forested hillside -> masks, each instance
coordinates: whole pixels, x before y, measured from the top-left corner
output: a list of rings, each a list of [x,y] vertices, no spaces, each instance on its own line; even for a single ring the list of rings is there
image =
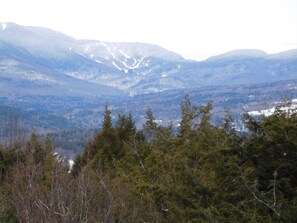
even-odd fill
[[[296,222],[297,217],[297,112],[290,108],[290,103],[280,104],[272,116],[256,118],[246,114],[242,117],[249,132],[245,134],[239,134],[234,130],[232,115],[226,110],[221,126],[212,124],[211,119],[212,103],[201,106],[192,105],[187,96],[181,104],[181,114],[178,132],[174,131],[173,125],[163,126],[158,124],[151,109],[146,111],[146,121],[141,130],[137,129],[132,115],[120,112],[115,120],[112,120],[111,110],[105,106],[102,127],[85,146],[83,153],[77,156],[73,167],[70,172],[67,164],[55,156],[50,137],[42,142],[34,133],[23,148],[14,143],[8,148],[2,146],[0,152],[0,222],[150,222]]]

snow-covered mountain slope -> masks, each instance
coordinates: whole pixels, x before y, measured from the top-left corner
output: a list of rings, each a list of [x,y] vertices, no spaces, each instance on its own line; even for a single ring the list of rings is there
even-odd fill
[[[109,72],[106,68],[103,75],[93,72],[90,76],[90,73],[86,74],[81,72],[76,72],[68,73],[68,75],[96,83],[102,83],[122,89],[126,90],[133,87],[143,80],[157,72],[168,64],[174,64],[180,61],[183,61],[183,58],[176,54],[154,45],[138,43],[111,43],[103,42],[82,40],[84,41],[78,41],[78,44],[73,48],[71,50],[98,64],[98,66],[109,66]]]
[[[166,50],[156,45],[137,43],[110,43],[88,40],[76,40],[58,32],[43,28],[22,26],[12,23],[1,23],[1,27],[6,27],[0,30],[0,41],[4,43],[27,53],[25,57],[23,54],[20,59],[24,60],[27,57],[32,65],[36,65],[43,66],[45,70],[49,69],[81,80],[97,84],[101,84],[123,90],[127,90],[138,84],[149,76],[154,75],[161,72],[161,69],[174,67],[176,62],[183,61],[183,58],[175,53]]]
[[[0,78],[28,78],[32,81],[42,80],[50,85],[55,84],[63,89],[58,83],[70,80],[71,84],[71,89],[83,89],[83,87],[76,87],[72,85],[87,86],[86,92],[98,85],[99,91],[104,87],[110,87],[104,90],[106,94],[112,94],[123,91],[127,94],[134,95],[175,89],[192,88],[215,85],[253,84],[293,79],[297,79],[297,55],[296,50],[273,55],[269,55],[262,51],[256,50],[237,50],[199,62],[186,60],[177,54],[155,45],[140,43],[112,43],[93,40],[78,40],[47,28],[19,26],[13,23],[0,23]]]
[[[121,91],[117,89],[104,85],[96,84],[73,78],[50,68],[51,67],[44,66],[40,60],[25,50],[14,46],[0,40],[0,91],[2,95],[10,95],[14,94],[25,95],[27,94],[32,95],[83,95],[88,96],[111,95],[116,95],[121,93]]]

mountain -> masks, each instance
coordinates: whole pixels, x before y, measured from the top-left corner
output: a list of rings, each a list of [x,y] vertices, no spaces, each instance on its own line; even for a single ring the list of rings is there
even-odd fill
[[[262,58],[267,56],[268,54],[265,52],[260,50],[254,49],[247,49],[245,50],[234,50],[220,55],[214,56],[208,59],[208,61],[217,61],[222,60],[220,61],[228,60],[228,59],[232,60],[235,58],[247,59],[252,58]]]
[[[60,71],[58,68],[61,64],[65,65],[67,60],[71,61],[74,66],[74,62],[82,60],[85,65],[90,62],[82,57],[78,58],[75,54],[70,54],[63,50],[63,43],[66,44],[68,37],[58,33],[44,29],[32,28],[25,28],[11,23],[3,25],[0,31],[0,90],[2,94],[33,94],[56,95],[107,95],[121,94],[120,90],[104,85],[91,83],[71,77]],[[59,39],[55,41],[51,41],[51,37]]]
[[[73,77],[72,80],[81,80],[87,83],[94,83],[97,85],[103,85],[116,88],[121,90],[125,90],[137,84],[145,78],[146,74],[152,74],[162,66],[168,64],[172,64],[178,61],[183,60],[181,56],[157,46],[149,44],[135,43],[107,43],[90,40],[76,40],[61,33],[44,28],[19,26],[13,23],[2,23],[0,31],[1,51],[0,53],[2,73],[10,73],[9,69],[14,73],[22,73],[22,79],[26,73],[28,79],[32,78],[31,77],[35,67],[43,80],[52,80],[52,75]],[[17,66],[17,64],[24,64],[25,62],[26,66]],[[109,91],[115,92],[114,89]],[[90,88],[94,88],[93,84]]]
[[[270,54],[257,50],[238,50],[212,57],[204,61],[187,60],[176,54],[156,45],[141,43],[120,43],[102,42],[94,40],[78,40],[58,32],[46,28],[22,26],[12,23],[0,23],[0,74],[2,90],[4,93],[6,85],[15,92],[21,92],[45,94],[65,94],[110,95],[133,95],[144,94],[169,90],[193,88],[208,86],[243,84],[256,84],[297,78],[297,50],[290,51],[277,54]]]
[[[12,23],[0,23],[0,143],[5,135],[5,125],[16,117],[20,119],[24,125],[27,132],[35,131],[40,133],[65,131],[66,136],[70,131],[79,132],[88,129],[99,129],[102,122],[104,104],[108,103],[115,116],[120,111],[131,111],[139,128],[145,120],[145,112],[148,107],[152,108],[155,116],[159,123],[178,125],[180,116],[180,104],[185,95],[189,95],[194,105],[201,105],[213,100],[214,107],[213,120],[220,121],[224,108],[231,108],[239,124],[242,110],[251,111],[264,110],[274,106],[275,101],[279,101],[283,96],[292,99],[297,99],[297,49],[275,54],[268,54],[259,50],[236,50],[201,61],[187,60],[175,53],[155,45],[143,43],[121,43],[103,42],[95,40],[77,40],[62,33],[45,28],[22,26]],[[78,143],[71,141],[68,146],[60,145],[63,149],[74,149],[73,145]]]

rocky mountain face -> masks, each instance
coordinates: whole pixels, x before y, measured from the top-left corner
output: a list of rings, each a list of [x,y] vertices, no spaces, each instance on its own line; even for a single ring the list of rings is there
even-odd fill
[[[270,55],[258,50],[239,50],[213,57],[207,60],[198,62],[184,59],[179,55],[155,45],[140,43],[112,43],[93,40],[78,40],[55,31],[44,28],[20,26],[13,23],[1,23],[0,28],[0,92],[9,93],[52,95],[87,95],[91,96],[108,95],[135,95],[166,91],[166,90],[198,88],[205,86],[245,84],[256,84],[297,78],[297,49],[279,54]]]

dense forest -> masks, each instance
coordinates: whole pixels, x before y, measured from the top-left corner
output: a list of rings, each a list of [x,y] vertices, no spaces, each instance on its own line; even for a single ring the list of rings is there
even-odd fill
[[[151,109],[146,111],[146,121],[141,129],[136,128],[132,115],[121,111],[113,121],[109,106],[105,106],[102,127],[86,145],[83,152],[76,157],[72,171],[64,162],[56,157],[50,137],[44,140],[39,139],[36,134],[32,134],[24,147],[13,143],[9,146],[1,145],[0,154],[0,222],[67,222],[211,222],[297,222],[297,114],[289,102],[280,104],[271,116],[257,118],[245,113],[242,118],[249,132],[240,134],[234,130],[232,115],[226,110],[221,126],[212,123],[212,103],[201,106],[192,105],[187,96],[181,104],[181,121],[177,131],[173,125],[163,126],[158,124]]]

